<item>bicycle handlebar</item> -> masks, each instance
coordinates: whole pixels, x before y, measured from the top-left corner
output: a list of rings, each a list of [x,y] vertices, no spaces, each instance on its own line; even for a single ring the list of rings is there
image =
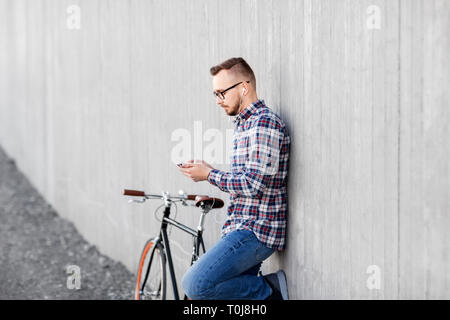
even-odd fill
[[[223,207],[224,203],[221,199],[217,198],[210,197],[206,195],[188,195],[184,193],[184,191],[180,190],[181,197],[170,196],[168,192],[163,192],[162,195],[151,194],[147,194],[143,191],[135,190],[125,189],[123,194],[127,196],[131,196],[144,197],[140,200],[129,200],[129,202],[137,202],[142,203],[151,198],[156,199],[164,200],[167,207],[172,202],[182,202],[183,205],[188,205],[185,200],[195,201],[195,206],[200,207],[204,210],[208,210],[206,212],[212,209],[221,208]]]
[[[147,194],[143,191],[136,190],[124,189],[124,191],[123,195],[129,196],[146,197],[154,197],[163,198],[163,196],[162,195],[152,194]],[[173,199],[179,199],[190,200],[195,201],[196,197],[199,196],[206,196],[204,195],[199,195],[192,194],[183,196],[179,197],[171,196],[168,198]]]

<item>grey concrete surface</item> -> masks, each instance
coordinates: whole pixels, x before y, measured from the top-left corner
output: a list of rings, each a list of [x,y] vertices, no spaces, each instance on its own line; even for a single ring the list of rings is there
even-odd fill
[[[228,201],[227,196],[205,182],[195,184],[178,173],[173,164],[173,153],[179,142],[175,133],[188,131],[192,155],[217,143],[226,160],[227,144],[208,140],[208,129],[217,129],[224,141],[233,124],[212,100],[209,67],[232,56],[244,56],[256,72],[259,96],[287,122],[292,140],[289,182],[289,222],[287,250],[272,257],[262,266],[265,273],[283,268],[287,274],[291,299],[429,299],[450,297],[449,226],[449,98],[450,68],[446,58],[450,49],[450,0],[302,0],[220,1],[194,0],[142,1],[0,0],[0,144],[34,185],[61,215],[73,222],[87,240],[98,246],[103,253],[122,262],[134,273],[142,245],[160,227],[152,213],[160,203],[131,204],[121,195],[124,188],[134,188],[156,193],[164,190],[175,193],[181,188],[190,193],[203,193],[221,197]],[[190,239],[173,229],[172,244],[179,280],[189,264]],[[207,217],[206,243],[209,248],[217,239],[226,214],[224,209]],[[80,29],[68,29],[68,6],[76,4],[80,9]],[[194,227],[198,218],[196,210],[179,208],[178,219]],[[212,165],[224,170],[229,166],[223,161]]]
[[[63,299],[78,300],[134,299],[134,275],[126,269],[124,265],[101,254],[95,246],[87,242],[70,221],[61,218],[17,168],[12,160],[11,161],[0,147],[0,293],[0,300],[10,300],[14,299],[29,300]]]

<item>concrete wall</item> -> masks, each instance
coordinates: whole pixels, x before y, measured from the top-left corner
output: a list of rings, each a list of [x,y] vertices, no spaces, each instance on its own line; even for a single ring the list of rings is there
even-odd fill
[[[179,143],[171,135],[185,128],[191,135],[192,153],[212,145],[200,135],[215,128],[225,137],[232,124],[212,98],[209,67],[232,56],[244,56],[256,72],[259,96],[288,123],[292,141],[289,183],[289,225],[287,250],[270,258],[263,268],[266,273],[283,267],[287,272],[291,299],[347,299],[450,298],[449,180],[449,104],[450,0],[346,0],[234,1],[182,0],[155,1],[0,0],[0,144],[60,214],[74,222],[81,233],[104,252],[135,271],[143,242],[160,227],[152,214],[160,203],[130,204],[121,194],[125,187],[158,193],[164,190],[175,193],[181,188],[190,193],[204,193],[228,199],[227,195],[205,182],[193,183],[174,168],[172,153]],[[174,229],[172,246],[179,280],[188,266],[191,242],[188,237]],[[226,209],[208,216],[206,234],[207,249],[218,240]],[[178,208],[177,219],[194,227],[199,215],[192,209]],[[73,29],[73,13],[66,12],[71,4],[81,8],[80,29]],[[226,170],[227,144],[221,143],[225,161],[213,166]]]

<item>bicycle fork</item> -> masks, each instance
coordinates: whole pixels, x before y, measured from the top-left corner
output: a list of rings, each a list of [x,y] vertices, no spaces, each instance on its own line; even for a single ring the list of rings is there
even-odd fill
[[[172,259],[169,243],[167,233],[167,228],[168,222],[164,219],[163,219],[162,223],[161,234],[161,239],[162,237],[164,247],[166,251],[167,259],[169,266],[169,271],[173,287],[174,297],[175,300],[179,300],[179,297],[177,285]],[[164,218],[169,218],[170,212],[170,206],[166,206],[164,212]]]

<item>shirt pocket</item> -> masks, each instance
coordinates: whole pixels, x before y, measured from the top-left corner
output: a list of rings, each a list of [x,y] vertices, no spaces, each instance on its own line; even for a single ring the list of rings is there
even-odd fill
[[[242,168],[248,160],[249,156],[248,152],[250,140],[248,135],[240,134],[236,139],[236,143],[235,147],[233,151],[233,165],[235,165],[237,170],[242,169]]]

